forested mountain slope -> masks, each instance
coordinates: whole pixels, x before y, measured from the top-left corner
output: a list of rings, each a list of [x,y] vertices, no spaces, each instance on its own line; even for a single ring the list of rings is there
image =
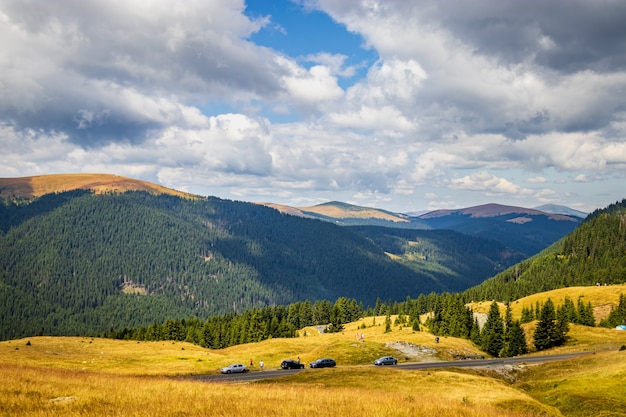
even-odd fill
[[[301,300],[352,298],[373,306],[376,298],[398,300],[423,293],[461,290],[457,282],[446,283],[445,273],[436,277],[394,261],[370,240],[347,229],[325,222],[285,215],[263,206],[214,198],[192,199],[138,192],[94,194],[83,189],[69,192],[45,195],[27,204],[0,204],[0,338],[37,334],[83,334],[127,326],[137,327],[172,318],[195,316],[203,318],[213,314],[244,310],[257,306],[287,304]]]
[[[537,255],[518,264],[477,286],[468,290],[464,294],[468,300],[514,300],[535,293],[553,289],[579,285],[614,284],[626,282],[626,199],[602,209],[594,211],[572,232]]]
[[[473,286],[487,278],[492,276],[525,259],[526,256],[507,247],[500,242],[468,235],[449,230],[424,230],[395,228],[371,226],[348,226],[349,229],[370,239],[378,246],[399,262],[419,272],[427,274],[450,289],[463,289]]]
[[[582,221],[578,217],[546,213],[538,210],[495,204],[487,204],[458,210],[439,210],[421,215],[418,218],[433,229],[442,229],[453,230],[465,234],[499,241],[506,246],[529,257],[536,254],[575,229]]]

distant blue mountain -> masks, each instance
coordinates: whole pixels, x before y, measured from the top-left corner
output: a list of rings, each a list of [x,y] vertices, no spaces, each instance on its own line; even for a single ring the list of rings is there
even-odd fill
[[[537,210],[544,211],[544,212],[554,214],[561,214],[565,215],[578,217],[583,219],[587,217],[588,213],[573,209],[566,206],[551,204],[546,204],[534,208]]]
[[[431,229],[447,229],[470,235],[498,241],[510,248],[527,256],[532,256],[574,230],[583,219],[577,216],[549,213],[541,210],[495,204],[486,204],[462,209],[444,210],[437,210],[418,216],[420,220],[427,223]]]

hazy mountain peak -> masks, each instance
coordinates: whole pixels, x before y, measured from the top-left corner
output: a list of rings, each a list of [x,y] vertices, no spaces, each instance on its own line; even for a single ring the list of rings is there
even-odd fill
[[[587,217],[588,213],[573,209],[566,206],[559,205],[553,204],[545,204],[534,208],[545,212],[553,214],[559,214],[578,217],[583,218]]]

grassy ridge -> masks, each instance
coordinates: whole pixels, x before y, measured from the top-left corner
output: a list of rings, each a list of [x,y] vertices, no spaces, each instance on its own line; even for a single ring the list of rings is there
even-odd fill
[[[186,198],[198,198],[198,196],[165,187],[157,184],[125,177],[109,174],[60,174],[14,178],[0,178],[0,198],[5,199],[29,199],[51,193],[81,189],[89,189],[97,193],[135,191],[146,191],[152,194],[163,194],[174,195]]]
[[[560,306],[564,301],[566,297],[571,299],[575,305],[580,297],[585,304],[589,302],[593,305],[595,321],[598,323],[603,319],[607,318],[612,308],[616,307],[619,302],[620,294],[626,294],[626,284],[615,284],[617,285],[595,286],[575,286],[562,288],[530,295],[512,302],[511,309],[514,319],[520,319],[524,307],[529,308],[535,306],[537,302],[543,303],[548,297],[553,301],[556,307]],[[479,302],[470,304],[474,312],[488,313],[491,301],[487,302]],[[504,305],[502,305],[502,311],[504,311]]]
[[[344,332],[321,334],[313,327],[302,329],[300,337],[293,339],[276,338],[261,342],[234,346],[219,350],[206,349],[184,342],[142,342],[80,337],[38,337],[0,342],[0,363],[28,365],[132,375],[179,375],[217,373],[220,368],[234,362],[248,363],[252,358],[256,369],[259,361],[264,360],[267,369],[278,369],[283,359],[300,357],[303,363],[308,363],[324,356],[330,356],[336,359],[339,365],[370,365],[374,359],[387,354],[397,355],[400,361],[441,360],[451,359],[454,354],[471,354],[481,352],[468,340],[442,337],[438,345],[429,332],[415,332],[409,327],[394,326],[392,333],[384,333],[384,316],[374,318],[370,317],[347,325]],[[399,352],[386,344],[401,341],[436,351],[426,355]],[[365,335],[363,342],[357,341],[356,333]]]

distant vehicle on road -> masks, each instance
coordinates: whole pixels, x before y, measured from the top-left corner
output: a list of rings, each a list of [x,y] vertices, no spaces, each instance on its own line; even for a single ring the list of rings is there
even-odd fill
[[[322,358],[310,363],[310,367],[313,368],[336,367],[336,363],[333,359],[329,358]]]
[[[374,361],[374,364],[378,366],[385,365],[396,365],[397,363],[397,359],[391,356],[384,356]]]
[[[225,367],[220,370],[222,374],[240,373],[244,373],[248,372],[248,368],[245,365],[241,364],[232,364]]]
[[[304,369],[304,364],[301,363],[297,361],[291,360],[283,360],[281,364],[281,368],[284,369]]]

